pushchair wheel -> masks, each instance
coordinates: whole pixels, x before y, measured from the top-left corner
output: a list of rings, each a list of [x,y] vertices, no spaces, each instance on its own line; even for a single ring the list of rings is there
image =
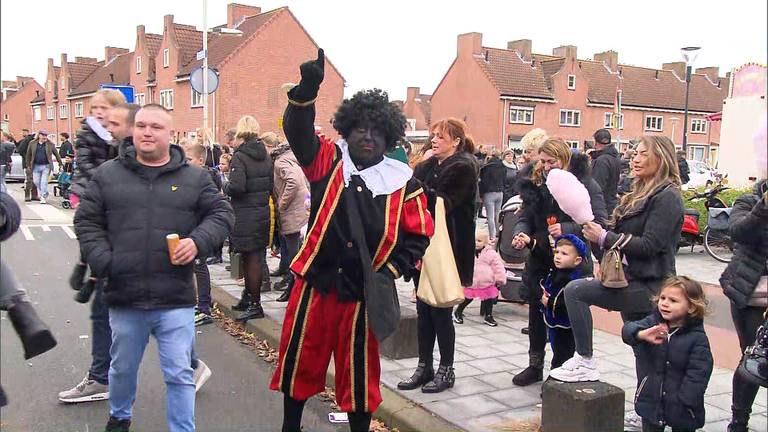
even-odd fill
[[[72,207],[70,202],[66,200],[62,202],[62,208],[67,209],[71,209]]]

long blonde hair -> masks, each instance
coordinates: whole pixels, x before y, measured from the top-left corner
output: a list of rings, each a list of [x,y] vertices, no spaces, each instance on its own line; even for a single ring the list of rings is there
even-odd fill
[[[544,153],[559,160],[561,162],[563,170],[568,170],[570,163],[572,153],[570,148],[562,138],[558,137],[549,137],[538,147],[538,153]],[[531,177],[535,185],[540,185],[544,183],[543,165],[540,160],[538,160]]]
[[[643,135],[637,139],[647,147],[648,151],[656,157],[659,161],[659,166],[652,178],[646,179],[635,177],[631,191],[622,197],[612,216],[612,224],[636,207],[636,205],[646,199],[661,187],[670,184],[680,187],[681,183],[678,166],[675,147],[673,143],[668,137],[659,135]]]

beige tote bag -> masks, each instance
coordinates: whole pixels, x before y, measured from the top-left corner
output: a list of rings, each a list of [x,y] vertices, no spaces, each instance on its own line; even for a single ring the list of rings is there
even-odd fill
[[[417,297],[426,303],[434,307],[449,308],[464,301],[464,291],[456,265],[446,223],[444,203],[442,197],[437,197],[434,216],[435,232],[423,257],[420,277],[417,292]]]

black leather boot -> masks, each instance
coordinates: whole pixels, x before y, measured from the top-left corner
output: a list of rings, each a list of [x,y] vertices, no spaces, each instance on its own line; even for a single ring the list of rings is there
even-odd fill
[[[110,417],[106,426],[104,432],[130,432],[131,419],[126,419],[120,420],[110,416]]]
[[[70,274],[69,283],[71,288],[76,291],[79,291],[82,287],[84,283],[85,276],[87,269],[87,264],[80,262],[78,262],[75,266],[71,275]]]
[[[748,432],[748,424],[751,412],[751,409],[745,410],[732,407],[732,418],[730,422],[727,427],[727,432]]]
[[[264,318],[265,316],[263,309],[260,303],[252,302],[246,311],[244,311],[241,315],[236,318],[236,321],[245,322],[251,319],[255,319]]]
[[[31,303],[24,301],[16,301],[8,310],[8,314],[13,326],[20,338],[22,342],[25,354],[25,359],[30,359],[47,351],[56,346],[57,342],[46,325],[38,316]]]
[[[426,362],[419,362],[415,371],[411,377],[398,383],[397,387],[401,390],[413,390],[431,381],[434,377],[434,370],[431,361],[430,361],[428,366]]]
[[[542,381],[543,379],[544,353],[537,353],[529,353],[529,366],[519,373],[514,376],[513,383],[518,386],[527,386],[534,383]]]
[[[432,381],[424,385],[422,388],[422,393],[439,393],[454,386],[455,380],[455,375],[454,368],[451,366],[440,365]]]
[[[237,311],[243,311],[247,310],[251,302],[251,297],[248,291],[244,289],[242,293],[241,292],[241,297],[238,303],[232,306],[232,310]]]

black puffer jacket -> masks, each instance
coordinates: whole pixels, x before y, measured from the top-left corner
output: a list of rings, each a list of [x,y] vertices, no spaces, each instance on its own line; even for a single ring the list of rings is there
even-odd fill
[[[525,167],[520,173],[517,188],[523,201],[523,210],[514,229],[515,234],[522,232],[530,236],[532,240],[529,245],[532,249],[523,274],[523,284],[527,289],[521,293],[530,295],[529,300],[535,300],[541,298],[540,280],[546,277],[553,262],[553,252],[550,246],[547,217],[554,216],[561,227],[563,234],[574,234],[583,239],[581,226],[564,212],[560,208],[545,184],[538,186],[531,180],[532,164]],[[596,222],[605,225],[608,217],[600,188],[589,173],[589,162],[587,156],[583,154],[574,154],[571,160],[569,171],[577,177],[587,190],[590,197],[593,214]],[[593,270],[590,262],[585,271],[587,274]]]
[[[434,214],[437,195],[443,198],[446,210],[446,222],[453,253],[459,275],[463,286],[472,286],[475,256],[475,205],[478,177],[478,165],[474,156],[466,152],[459,152],[445,159],[440,165],[434,156],[417,165],[414,172],[414,177],[422,181],[428,200],[428,209]]]
[[[72,183],[72,192],[81,198],[84,193],[86,187],[93,176],[96,169],[105,162],[116,157],[118,153],[118,147],[108,143],[98,136],[84,120],[81,128],[78,132],[75,144],[76,159],[77,167],[73,176]]]
[[[617,202],[617,190],[620,178],[621,170],[621,161],[617,149],[612,145],[608,145],[601,150],[597,150],[592,153],[592,176],[602,190],[607,211],[610,214],[616,206]]]
[[[231,202],[235,212],[235,226],[231,236],[231,242],[234,250],[241,252],[248,252],[260,249],[265,249],[270,243],[270,237],[274,227],[274,211],[270,203],[270,199],[273,188],[273,172],[272,161],[267,152],[262,141],[258,139],[253,139],[245,142],[235,150],[230,163],[229,181],[224,188],[224,192],[232,198]]]
[[[500,159],[494,156],[480,169],[479,178],[479,191],[481,195],[490,192],[503,192],[506,175],[506,169]]]
[[[647,371],[647,376],[641,378],[641,382],[636,391],[634,404],[636,411],[643,419],[659,425],[668,425],[673,428],[688,429],[696,429],[702,427],[705,423],[704,395],[713,369],[713,360],[708,339],[701,319],[688,319],[678,330],[671,329],[667,344],[654,345],[637,339],[637,333],[663,322],[659,313],[656,311],[644,319],[625,323],[622,330],[622,337],[625,343],[633,347],[638,360],[642,365],[641,370]]]
[[[726,296],[739,308],[746,307],[761,276],[766,275],[766,260],[768,260],[768,207],[762,200],[762,195],[768,188],[768,180],[764,180],[755,185],[754,193],[741,196],[735,202],[729,220],[731,237],[735,243],[734,257],[720,277],[720,283]]]
[[[106,301],[110,306],[149,309],[195,306],[196,302],[193,262],[183,266],[171,265],[165,236],[175,232],[182,238],[192,238],[197,248],[199,257],[211,256],[226,238],[233,224],[233,212],[225,197],[219,193],[205,170],[187,164],[182,149],[175,145],[170,146],[171,161],[159,169],[157,177],[152,181],[142,165],[136,160],[136,152],[129,138],[124,142],[120,157],[105,163],[96,170],[76,212],[74,220],[75,230],[86,259],[95,275],[109,278],[104,291]]]
[[[4,192],[0,192],[0,242],[4,241],[11,237],[19,228],[21,221],[21,211],[18,205],[15,201],[12,196]]]

